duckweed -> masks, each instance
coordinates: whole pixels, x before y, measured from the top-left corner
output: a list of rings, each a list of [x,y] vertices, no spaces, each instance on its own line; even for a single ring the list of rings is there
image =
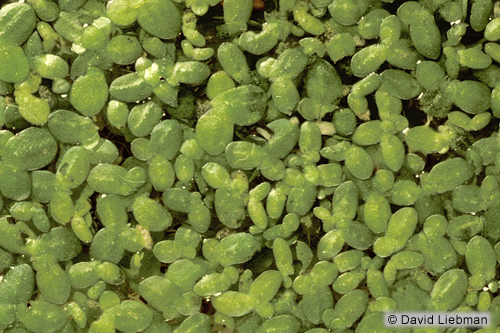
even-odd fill
[[[497,4],[490,0],[465,2],[429,0],[396,2],[387,0],[112,0],[11,0],[0,8],[0,326],[2,332],[264,332],[385,332],[382,313],[397,311],[490,311],[493,325],[477,332],[493,332],[500,323],[499,269],[500,257],[500,149],[498,131],[500,108],[500,24]]]

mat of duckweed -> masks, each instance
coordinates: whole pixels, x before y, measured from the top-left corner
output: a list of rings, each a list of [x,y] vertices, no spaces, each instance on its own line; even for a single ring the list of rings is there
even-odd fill
[[[467,332],[466,328],[387,329],[382,322],[386,311],[490,311],[493,325],[479,332],[498,332],[500,309],[498,262],[500,258],[500,140],[498,133],[500,98],[500,3],[489,0],[255,0],[46,0],[28,0],[4,4],[0,11],[0,325],[2,332],[171,332],[312,333],[335,332]]]

